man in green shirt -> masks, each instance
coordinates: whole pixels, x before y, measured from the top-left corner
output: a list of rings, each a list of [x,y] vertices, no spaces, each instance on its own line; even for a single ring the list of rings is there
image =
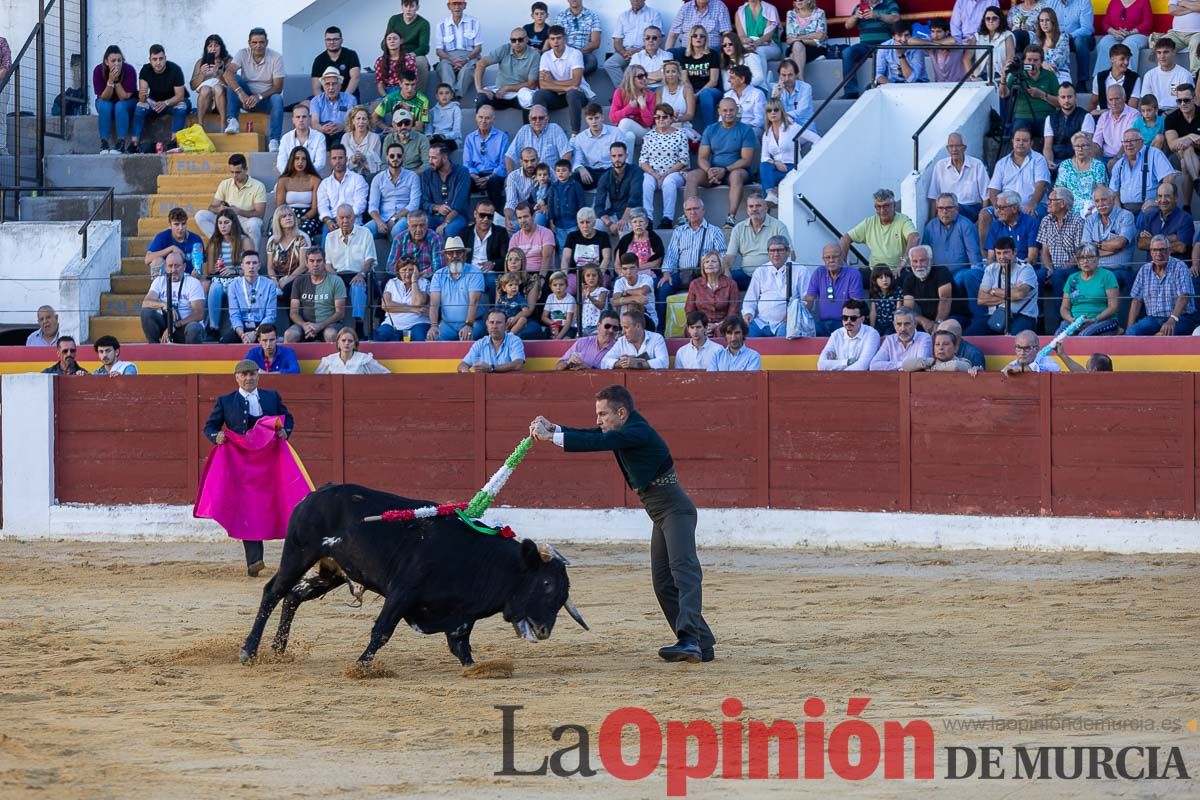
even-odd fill
[[[402,40],[402,48],[405,53],[412,53],[415,57],[419,87],[423,90],[427,90],[430,67],[427,57],[430,49],[430,24],[426,19],[418,14],[419,0],[403,0],[401,13],[390,17],[384,34],[395,32],[399,34]],[[386,46],[382,42],[380,47],[386,51]]]
[[[1026,126],[1036,137],[1043,132],[1045,119],[1058,108],[1058,94],[1059,83],[1054,71],[1043,69],[1044,52],[1039,45],[1031,44],[1024,49],[1023,63],[1019,69],[1007,68],[1005,79],[999,87],[1000,98],[1015,97],[1011,131]]]

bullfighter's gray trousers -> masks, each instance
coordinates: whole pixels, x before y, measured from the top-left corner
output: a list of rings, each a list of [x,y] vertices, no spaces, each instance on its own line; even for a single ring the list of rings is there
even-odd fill
[[[651,565],[654,590],[663,613],[677,635],[693,637],[703,649],[714,646],[715,638],[702,614],[702,571],[696,551],[695,534],[697,511],[687,494],[677,483],[645,489],[639,494],[645,509],[653,522],[651,545]]]

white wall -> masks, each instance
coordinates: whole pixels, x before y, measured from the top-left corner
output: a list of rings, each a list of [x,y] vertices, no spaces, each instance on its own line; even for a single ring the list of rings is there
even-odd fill
[[[843,233],[872,213],[872,192],[885,187],[897,193],[900,211],[911,216],[919,227],[927,217],[924,201],[916,202],[917,183],[913,180],[906,191],[901,186],[912,174],[913,156],[912,136],[952,88],[950,84],[922,84],[914,85],[887,85],[869,92],[847,111],[780,186],[780,197],[792,200],[781,204],[780,219],[790,228],[799,262],[819,265],[821,248],[836,238],[795,197],[800,192]],[[926,168],[944,147],[947,135],[955,130],[964,133],[971,153],[980,153],[992,93],[988,87],[963,87],[922,134],[922,169]],[[864,245],[854,245],[865,257],[870,252]]]
[[[0,225],[0,325],[35,325],[37,307],[45,303],[59,311],[61,328],[84,341],[88,339],[88,318],[99,311],[100,294],[110,288],[109,276],[120,269],[121,230],[119,222],[96,222],[89,228],[89,254],[86,260],[81,258],[81,240],[78,222],[10,222]]]

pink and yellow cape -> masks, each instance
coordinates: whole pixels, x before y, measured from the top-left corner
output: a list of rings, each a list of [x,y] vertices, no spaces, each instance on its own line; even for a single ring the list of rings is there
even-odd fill
[[[265,416],[245,435],[226,430],[224,444],[216,447],[209,453],[201,475],[193,512],[193,517],[213,519],[225,529],[230,537],[245,540],[284,539],[292,510],[314,487],[300,459],[287,440],[277,436],[276,431],[284,422],[281,416]]]

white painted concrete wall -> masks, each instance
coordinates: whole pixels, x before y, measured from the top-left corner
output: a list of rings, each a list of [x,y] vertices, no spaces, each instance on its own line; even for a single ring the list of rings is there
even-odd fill
[[[54,376],[37,373],[29,374],[5,375],[0,380],[0,388],[3,411],[1,420],[4,451],[3,466],[3,498],[4,532],[33,537],[43,537],[51,534],[50,513],[55,504],[54,489]]]
[[[0,325],[35,325],[36,309],[43,304],[51,305],[59,312],[61,329],[87,342],[89,317],[99,311],[100,294],[110,289],[110,275],[120,270],[121,227],[119,222],[95,222],[89,229],[89,251],[87,259],[81,258],[81,240],[78,222],[10,222],[0,225]]]
[[[801,263],[820,264],[821,247],[837,238],[795,198],[800,192],[843,233],[872,213],[872,193],[881,187],[896,191],[901,211],[913,218],[919,228],[927,218],[923,187],[928,185],[914,178],[904,188],[904,182],[912,177],[913,155],[912,136],[952,88],[949,84],[920,84],[916,85],[888,85],[867,93],[846,113],[780,185],[781,198],[792,198],[780,206],[780,218],[792,231],[795,251]],[[985,87],[963,87],[922,135],[921,168],[925,170],[935,157],[942,156],[947,135],[955,130],[963,133],[971,153],[980,153],[993,91]],[[866,257],[870,252],[864,245],[855,245]]]
[[[1194,521],[1133,520],[1062,518],[1021,518],[758,509],[700,509],[697,540],[701,547],[794,548],[917,548],[1063,551],[1068,550],[1138,553],[1198,552]],[[223,539],[226,533],[213,521],[193,519],[190,506],[145,505],[129,506],[65,505],[51,507],[45,526],[21,525],[10,520],[7,490],[5,496],[5,527],[0,534],[25,539],[66,539],[88,541]],[[510,525],[520,536],[555,542],[644,542],[649,539],[651,523],[642,510],[620,509],[594,511],[497,508],[485,515],[489,523]]]

